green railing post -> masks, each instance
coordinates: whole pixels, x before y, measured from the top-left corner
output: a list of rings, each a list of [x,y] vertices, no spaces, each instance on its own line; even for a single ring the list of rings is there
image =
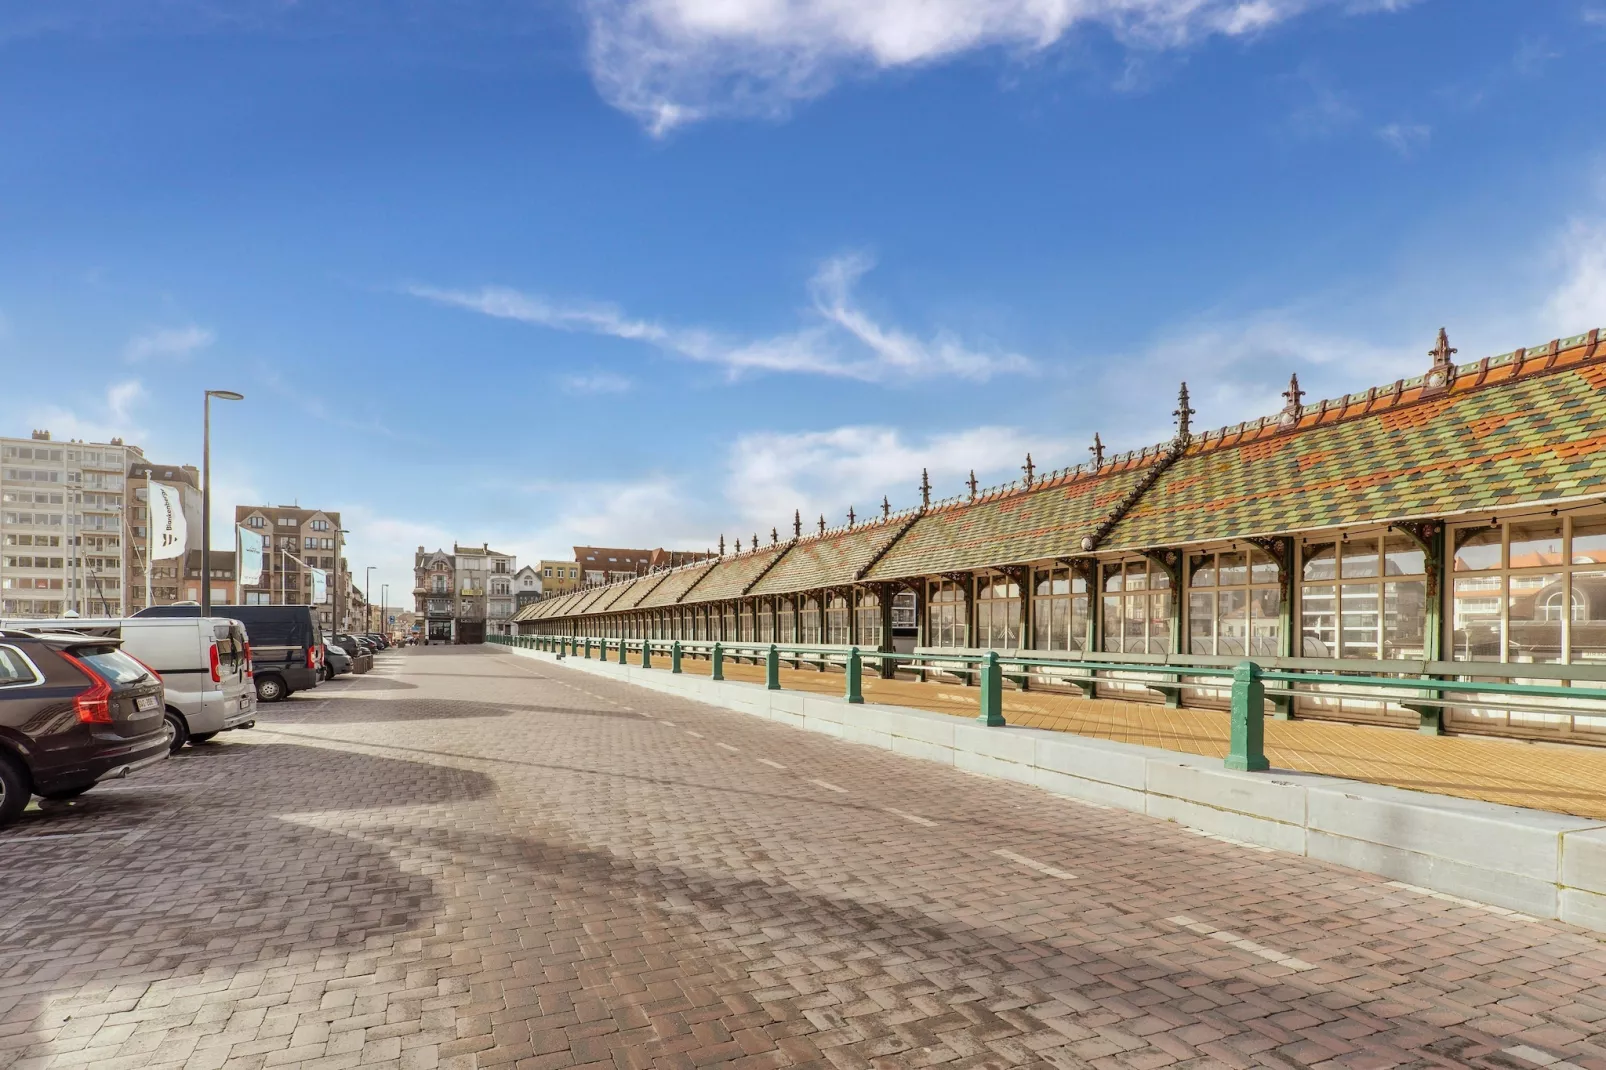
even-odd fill
[[[723,658],[724,654],[722,644],[716,641],[713,646],[711,656],[711,665],[712,669],[711,678],[715,681],[723,681]]]
[[[1264,752],[1264,687],[1259,666],[1248,660],[1239,663],[1234,671],[1231,695],[1229,752],[1224,763],[1226,768],[1241,771],[1263,771],[1270,767]]]
[[[978,719],[987,726],[992,727],[1004,726],[1006,722],[1002,714],[1002,671],[996,651],[989,651],[981,669],[980,701],[981,711]]]
[[[859,647],[855,646],[850,649],[845,666],[845,700],[851,704],[863,704],[862,685],[862,661]]]
[[[682,651],[679,639],[672,641],[671,650],[671,670],[672,674],[680,674],[682,671]]]
[[[619,641],[618,658],[618,665],[627,665],[627,651],[628,641],[622,637]]]
[[[766,687],[770,690],[781,690],[781,685],[779,675],[779,655],[777,646],[772,643],[769,647],[766,654]]]
[[[643,669],[651,669],[651,663],[650,640],[644,639],[642,643],[641,659],[640,664]]]

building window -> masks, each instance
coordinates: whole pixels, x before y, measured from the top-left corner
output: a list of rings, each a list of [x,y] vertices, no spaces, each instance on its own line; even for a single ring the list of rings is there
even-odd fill
[[[310,525],[311,529],[317,531],[328,531],[330,526],[328,521],[324,520],[313,520]]]
[[[778,629],[779,641],[784,644],[791,644],[797,642],[796,628],[795,603],[789,599],[785,599],[779,604],[778,615]]]
[[[1035,650],[1068,651],[1080,654],[1084,652],[1087,635],[1088,609],[1088,595],[1086,579],[1066,567],[1036,572],[1033,605],[1033,638]]]
[[[1251,549],[1200,553],[1188,555],[1188,649],[1190,654],[1228,656],[1277,656],[1281,649],[1281,579],[1276,561],[1256,547]]]
[[[1508,522],[1494,526],[1454,529],[1447,536],[1455,548],[1453,561],[1451,657],[1455,660],[1482,660],[1512,662],[1592,662],[1606,660],[1606,517],[1595,515]]]
[[[850,641],[850,632],[849,627],[850,613],[847,599],[839,594],[828,597],[826,612],[825,643],[832,645],[847,645]]]
[[[758,621],[759,641],[765,643],[775,642],[775,618],[774,603],[766,600],[758,603]]]
[[[928,627],[927,644],[934,647],[966,647],[967,643],[966,596],[962,585],[952,581],[942,581],[931,584],[928,607]]]
[[[1172,650],[1171,622],[1174,596],[1170,576],[1163,568],[1145,560],[1106,563],[1103,567],[1103,648],[1110,652],[1165,654]]]
[[[543,574],[547,579],[552,577],[552,567],[545,567],[543,570]]]
[[[1424,656],[1426,608],[1425,555],[1415,541],[1401,534],[1353,533],[1338,541],[1307,542],[1301,552],[1301,654],[1310,658],[1418,659]]]
[[[866,591],[859,593],[857,603],[857,618],[859,643],[863,646],[879,649],[883,642],[880,598],[878,594]]]
[[[1020,645],[1021,597],[1019,585],[1003,575],[981,575],[977,580],[977,637],[979,647],[997,649],[1017,649]]]
[[[814,598],[810,597],[805,599],[802,606],[800,644],[805,645],[819,645],[821,641],[821,623],[819,602]]]

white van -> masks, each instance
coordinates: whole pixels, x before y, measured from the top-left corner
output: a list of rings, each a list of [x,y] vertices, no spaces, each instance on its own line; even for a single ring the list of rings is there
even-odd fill
[[[135,617],[127,618],[61,618],[50,620],[8,620],[0,625],[35,632],[69,632],[122,639],[122,649],[161,675],[165,689],[166,716],[174,752],[187,742],[202,743],[225,731],[254,725],[257,701],[245,629],[239,622],[224,618],[174,617]]]

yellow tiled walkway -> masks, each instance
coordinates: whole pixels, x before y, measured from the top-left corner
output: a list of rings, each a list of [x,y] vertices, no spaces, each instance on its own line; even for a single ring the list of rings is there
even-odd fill
[[[1606,750],[1469,737],[1431,737],[1404,730],[1304,720],[1266,720],[1266,754],[1275,767],[1606,820]],[[1169,709],[1153,704],[1006,690],[1002,702],[1008,723],[1219,758],[1227,752],[1229,726],[1226,712],[1196,709]],[[978,714],[978,690],[950,684],[884,680],[865,673],[863,689],[866,701],[971,717]],[[782,668],[782,688],[840,695],[845,681],[840,674]],[[726,661],[726,679],[762,683],[764,667]],[[687,658],[682,666],[685,672],[709,675],[709,662]]]

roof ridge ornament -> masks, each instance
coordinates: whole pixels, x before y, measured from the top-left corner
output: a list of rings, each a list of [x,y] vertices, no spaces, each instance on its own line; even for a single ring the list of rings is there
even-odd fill
[[[1423,395],[1429,395],[1447,391],[1453,383],[1456,375],[1456,365],[1452,358],[1459,350],[1449,345],[1446,328],[1440,327],[1435,346],[1429,353],[1433,360],[1433,364],[1423,380]]]
[[[854,527],[857,519],[854,509],[851,504],[847,513],[848,529],[851,531]]]
[[[888,497],[884,494],[882,505],[883,520],[890,519],[890,503]]]
[[[971,468],[967,482],[969,490],[969,500],[973,502],[977,499],[978,481],[973,468]]]
[[[719,556],[723,557],[725,554],[726,545],[725,541],[725,537],[722,533],[719,538]]]
[[[1032,460],[1031,454],[1028,452],[1026,456],[1026,461],[1022,468],[1025,477],[1024,482],[1025,489],[1030,489],[1033,485],[1033,479],[1035,470],[1035,466]]]
[[[822,512],[818,519],[818,528],[819,534],[823,536],[826,530],[826,521]]]
[[[1279,425],[1284,428],[1290,428],[1297,424],[1303,414],[1304,410],[1302,399],[1307,392],[1300,388],[1297,373],[1291,375],[1289,387],[1282,395],[1285,399],[1286,403],[1278,418]]]
[[[794,510],[794,539],[800,538],[802,528],[801,521],[800,510]]]
[[[1092,445],[1088,448],[1093,457],[1093,469],[1096,471],[1103,467],[1105,459],[1105,447],[1101,440],[1099,433],[1095,432]]]
[[[1187,383],[1182,381],[1179,393],[1179,408],[1172,414],[1177,417],[1177,431],[1174,441],[1186,445],[1191,439],[1191,417],[1197,413],[1191,408]]]
[[[930,496],[931,490],[929,479],[928,469],[923,468],[920,487],[922,504],[922,512],[929,509],[931,500]]]
[[[772,545],[778,545],[778,529],[772,525],[771,539],[772,537]]]

